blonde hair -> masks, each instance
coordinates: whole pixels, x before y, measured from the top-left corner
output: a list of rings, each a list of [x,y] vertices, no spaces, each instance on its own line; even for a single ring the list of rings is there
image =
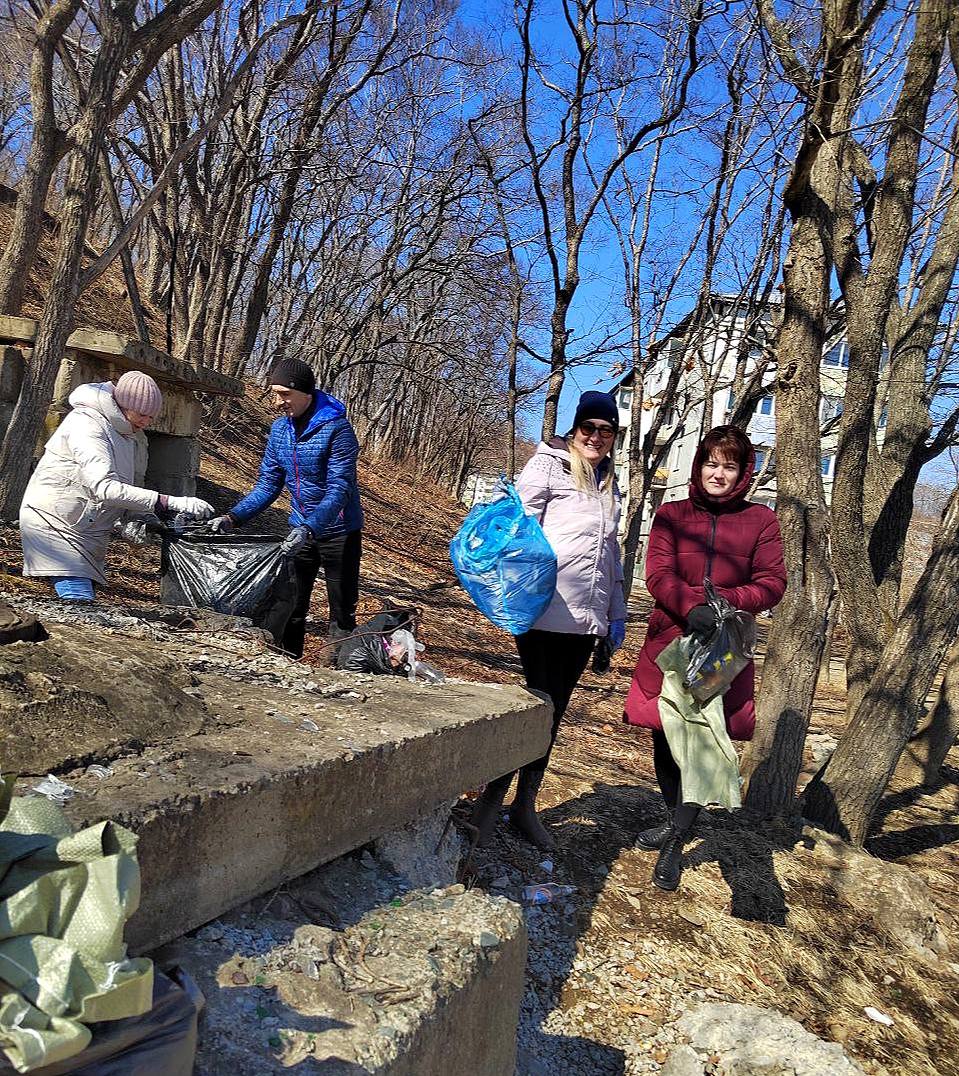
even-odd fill
[[[574,433],[566,437],[566,444],[570,454],[571,468],[571,474],[576,488],[582,492],[591,492],[595,491],[612,496],[612,490],[615,479],[614,447],[612,445],[607,457],[608,465],[602,482],[597,486],[594,468],[574,444]]]

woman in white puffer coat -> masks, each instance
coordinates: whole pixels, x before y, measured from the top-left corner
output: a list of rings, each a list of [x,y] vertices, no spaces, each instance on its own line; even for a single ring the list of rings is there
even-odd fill
[[[19,512],[25,576],[50,577],[60,597],[75,600],[93,600],[93,583],[105,584],[104,568],[107,548],[115,523],[166,509],[206,519],[214,513],[212,506],[199,498],[167,496],[135,485],[138,434],[149,427],[161,409],[162,397],[158,385],[148,374],[130,370],[113,383],[82,385],[68,398],[72,409],[49,440],[27,487]]]

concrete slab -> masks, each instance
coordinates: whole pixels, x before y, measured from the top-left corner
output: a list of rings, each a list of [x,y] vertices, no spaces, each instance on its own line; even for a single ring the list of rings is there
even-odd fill
[[[182,965],[199,984],[208,1002],[196,1062],[196,1076],[278,1076],[292,1068],[334,1076],[514,1076],[517,1022],[524,977],[527,940],[522,913],[515,903],[455,884],[409,892],[378,859],[366,853],[359,859],[349,856],[314,872],[276,894],[255,902],[152,954],[160,961]]]
[[[88,754],[83,762],[109,762],[113,771],[105,780],[71,767],[74,748],[63,766],[50,766],[81,792],[66,808],[77,825],[111,817],[138,832],[142,888],[141,908],[130,921],[127,937],[135,952],[151,948],[211,920],[224,911],[391,831],[497,776],[540,756],[547,747],[551,722],[550,707],[521,688],[458,682],[429,686],[395,677],[360,676],[305,666],[270,652],[258,634],[237,630],[177,632],[166,625],[104,609],[65,610],[58,602],[18,601],[47,622],[67,618],[99,635],[97,665],[119,669],[160,651],[171,665],[165,674],[178,693],[201,703],[204,720],[187,734],[166,731],[157,741],[137,745],[118,737],[114,752],[108,745]],[[143,701],[154,697],[146,680],[129,694]],[[81,668],[73,668],[75,690],[88,691]],[[175,667],[196,679],[190,687],[175,679]],[[38,652],[47,644],[14,644],[5,655],[31,645]],[[53,698],[55,684],[43,688]]]
[[[161,381],[178,381],[191,390],[233,396],[243,395],[243,382],[206,367],[195,367],[136,339],[108,331],[81,327],[74,330],[68,338],[66,345],[68,350],[111,361],[122,371],[131,368],[145,369]],[[37,320],[16,316],[0,315],[0,342],[32,345],[35,340],[38,324]]]

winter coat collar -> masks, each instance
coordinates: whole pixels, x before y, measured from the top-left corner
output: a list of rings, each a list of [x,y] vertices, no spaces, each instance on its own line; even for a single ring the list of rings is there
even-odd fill
[[[290,419],[290,424],[294,431],[297,440],[304,440],[310,437],[322,426],[337,419],[342,418],[346,413],[345,405],[335,398],[319,390],[313,390],[313,402],[310,407],[307,420],[301,431],[296,432],[296,424]]]
[[[68,401],[72,409],[99,416],[108,421],[117,432],[128,438],[134,434],[133,427],[115,401],[113,394],[114,386],[112,382],[81,385],[72,392]]]

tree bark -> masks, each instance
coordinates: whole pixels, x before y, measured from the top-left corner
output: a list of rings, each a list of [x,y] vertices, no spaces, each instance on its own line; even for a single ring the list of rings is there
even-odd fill
[[[837,202],[833,251],[838,280],[845,300],[850,360],[833,487],[833,560],[843,598],[849,633],[847,665],[847,717],[851,720],[865,694],[893,626],[892,616],[883,616],[879,598],[879,582],[871,561],[863,505],[870,451],[875,445],[875,400],[887,319],[896,302],[905,252],[911,233],[920,157],[930,103],[936,88],[951,10],[946,0],[921,0],[916,16],[914,35],[909,45],[901,90],[889,125],[883,181],[875,187],[868,212],[873,240],[868,269],[863,266],[858,238],[860,208],[853,192],[855,149],[844,135],[837,138]],[[839,127],[851,117],[862,77],[860,47],[852,51],[843,70]]]
[[[64,145],[65,135],[58,127],[54,100],[53,71],[56,48],[79,8],[79,0],[59,0],[44,14],[37,27],[30,73],[30,92],[33,127],[32,138],[8,241],[0,261],[0,313],[19,315],[22,309],[24,293],[34,254],[39,245],[46,195]]]
[[[764,815],[776,814],[793,802],[824,647],[834,586],[828,555],[828,516],[820,474],[819,373],[825,330],[830,270],[825,233],[824,207],[809,183],[791,207],[794,220],[784,271],[784,316],[777,344],[778,368],[776,399],[777,443],[788,445],[790,451],[777,454],[777,511],[782,531],[788,580],[785,596],[777,609],[769,633],[754,736],[742,761],[746,784],[745,807]]]
[[[566,353],[567,333],[566,320],[569,303],[562,295],[555,300],[551,318],[551,334],[550,375],[547,383],[541,436],[543,441],[548,442],[556,433],[559,404],[566,374]]]
[[[947,755],[959,737],[959,644],[953,646],[947,658],[943,681],[934,708],[922,721],[905,749],[895,772],[895,782],[904,785],[922,784],[930,787],[938,781],[941,769]]]
[[[955,598],[959,584],[959,488],[951,496],[927,565],[882,654],[876,672],[854,717],[840,739],[834,754],[805,790],[802,813],[812,821],[859,845],[868,837],[871,820],[913,730],[947,649],[954,643],[959,626],[959,603]]]

